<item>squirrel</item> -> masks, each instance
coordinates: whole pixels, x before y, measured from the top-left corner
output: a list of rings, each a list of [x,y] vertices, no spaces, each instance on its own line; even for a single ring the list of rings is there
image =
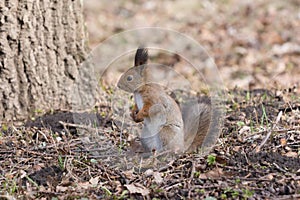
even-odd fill
[[[141,134],[141,142],[143,147],[146,152],[169,150],[180,152],[186,151],[191,152],[197,150],[202,144],[209,133],[209,129],[211,125],[212,110],[210,102],[195,102],[189,105],[183,106],[181,109],[174,99],[169,95],[166,92],[162,86],[152,81],[155,74],[151,73],[151,64],[148,64],[148,48],[139,47],[136,52],[134,62],[134,66],[129,69],[123,74],[121,76],[117,84],[118,88],[130,93],[134,93],[134,99],[135,103],[131,111],[131,117],[136,122],[140,122],[144,121],[144,125]]]

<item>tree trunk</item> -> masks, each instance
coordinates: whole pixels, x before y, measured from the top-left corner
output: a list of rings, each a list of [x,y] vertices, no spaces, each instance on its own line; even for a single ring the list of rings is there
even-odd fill
[[[72,91],[76,82],[81,84],[84,76],[84,89],[88,88],[93,95],[89,95],[91,104],[96,98],[94,90],[96,86],[95,80],[90,81],[88,66],[84,70],[80,70],[80,64],[85,58],[87,53],[86,44],[86,37],[83,18],[81,0],[0,0],[0,121],[7,120],[23,119],[28,117],[36,110],[43,110],[67,108],[72,108]],[[77,87],[77,95],[80,87]]]

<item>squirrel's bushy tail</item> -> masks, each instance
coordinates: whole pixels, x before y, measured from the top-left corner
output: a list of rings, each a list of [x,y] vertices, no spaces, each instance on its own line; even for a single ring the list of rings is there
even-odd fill
[[[197,150],[201,147],[203,146],[207,147],[211,147],[214,143],[216,141],[207,141],[212,144],[204,144],[204,143],[207,139],[208,134],[211,134],[209,130],[211,126],[212,118],[212,110],[211,103],[209,98],[205,98],[198,101],[193,101],[186,103],[185,104],[181,106],[183,122],[184,122],[184,132],[185,136],[184,136],[186,151],[191,152]]]

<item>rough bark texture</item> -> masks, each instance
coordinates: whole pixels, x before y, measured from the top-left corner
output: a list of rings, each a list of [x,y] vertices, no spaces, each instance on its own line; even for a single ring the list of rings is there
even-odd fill
[[[34,110],[39,109],[43,110],[65,108],[71,108],[74,98],[71,94],[80,94],[80,90],[90,91],[87,99],[84,96],[79,102],[88,100],[91,105],[95,97],[94,89],[95,85],[95,80],[91,81],[89,66],[85,66],[84,70],[81,70],[80,64],[86,56],[86,37],[82,12],[82,4],[81,0],[0,0],[0,120],[23,119],[29,116]],[[78,91],[73,93],[74,90]]]

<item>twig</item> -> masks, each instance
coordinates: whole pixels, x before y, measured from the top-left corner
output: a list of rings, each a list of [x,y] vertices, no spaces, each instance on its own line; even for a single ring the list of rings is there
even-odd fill
[[[191,180],[194,176],[195,170],[195,166],[193,161],[192,163],[191,172],[190,176]]]
[[[169,167],[173,167],[172,166],[175,161],[176,160],[173,160],[171,161],[167,164],[159,169],[157,170],[160,172],[167,170]]]
[[[42,146],[36,146],[31,148],[30,150],[39,150],[50,149],[56,147],[56,144],[50,144],[52,145]],[[76,141],[74,142],[70,144],[69,143],[69,147],[77,146],[82,143],[82,141],[78,141],[76,142]],[[67,145],[67,143],[63,143],[61,144],[62,146]]]
[[[180,186],[184,183],[183,182],[179,182],[174,184],[164,188],[164,190],[168,191],[174,187],[179,186]]]
[[[265,130],[261,131],[255,132],[246,136],[245,138],[248,139],[256,135],[266,133],[267,131],[268,130]],[[284,133],[292,130],[294,129],[282,129],[280,130],[272,130],[272,132],[279,133]]]
[[[101,152],[106,151],[106,153],[109,149],[113,149],[111,147],[107,147],[105,148],[101,148],[87,149],[76,149],[71,151],[74,152],[78,152],[82,153],[91,152]]]
[[[48,138],[46,136],[42,131],[38,130],[37,133],[36,137],[36,141],[35,141],[38,145],[39,141],[39,134],[41,134],[44,138],[46,141],[47,142],[48,142]]]
[[[63,125],[65,131],[70,135],[73,135],[69,132],[71,131],[67,128],[66,123],[61,123],[61,121],[58,122]]]
[[[286,195],[279,197],[281,198],[276,198],[276,200],[283,200],[296,199],[300,198],[300,194],[294,194],[290,195]]]
[[[121,157],[121,155],[113,154],[107,154],[105,155],[89,155],[86,157],[90,159],[94,158],[95,159],[100,158],[115,157]]]
[[[27,149],[21,148],[21,150],[30,154],[36,155],[44,159],[50,160],[48,159],[53,159],[53,157],[57,157],[57,155],[55,154],[51,154],[43,152],[45,153],[43,153],[32,151]],[[47,156],[49,157],[46,157]]]
[[[91,131],[98,131],[98,130],[97,128],[93,128],[89,126],[80,124],[67,123],[62,121],[60,121],[58,122],[64,126],[67,126],[72,127],[84,129]]]
[[[265,144],[271,135],[273,131],[273,130],[278,123],[282,116],[283,112],[281,111],[280,111],[277,117],[275,122],[264,139],[260,145],[256,148],[256,153],[258,153],[262,147],[264,144],[265,146]]]
[[[276,163],[273,163],[273,164],[278,170],[282,172],[287,173],[287,171],[278,166]]]
[[[294,127],[286,129],[277,130],[273,130],[272,132],[279,133],[284,133],[288,132],[295,131],[300,128],[300,126],[294,126]],[[247,139],[252,137],[253,136],[260,134],[266,133],[268,131],[266,130],[261,130],[263,131],[258,131],[248,135],[245,137]]]

